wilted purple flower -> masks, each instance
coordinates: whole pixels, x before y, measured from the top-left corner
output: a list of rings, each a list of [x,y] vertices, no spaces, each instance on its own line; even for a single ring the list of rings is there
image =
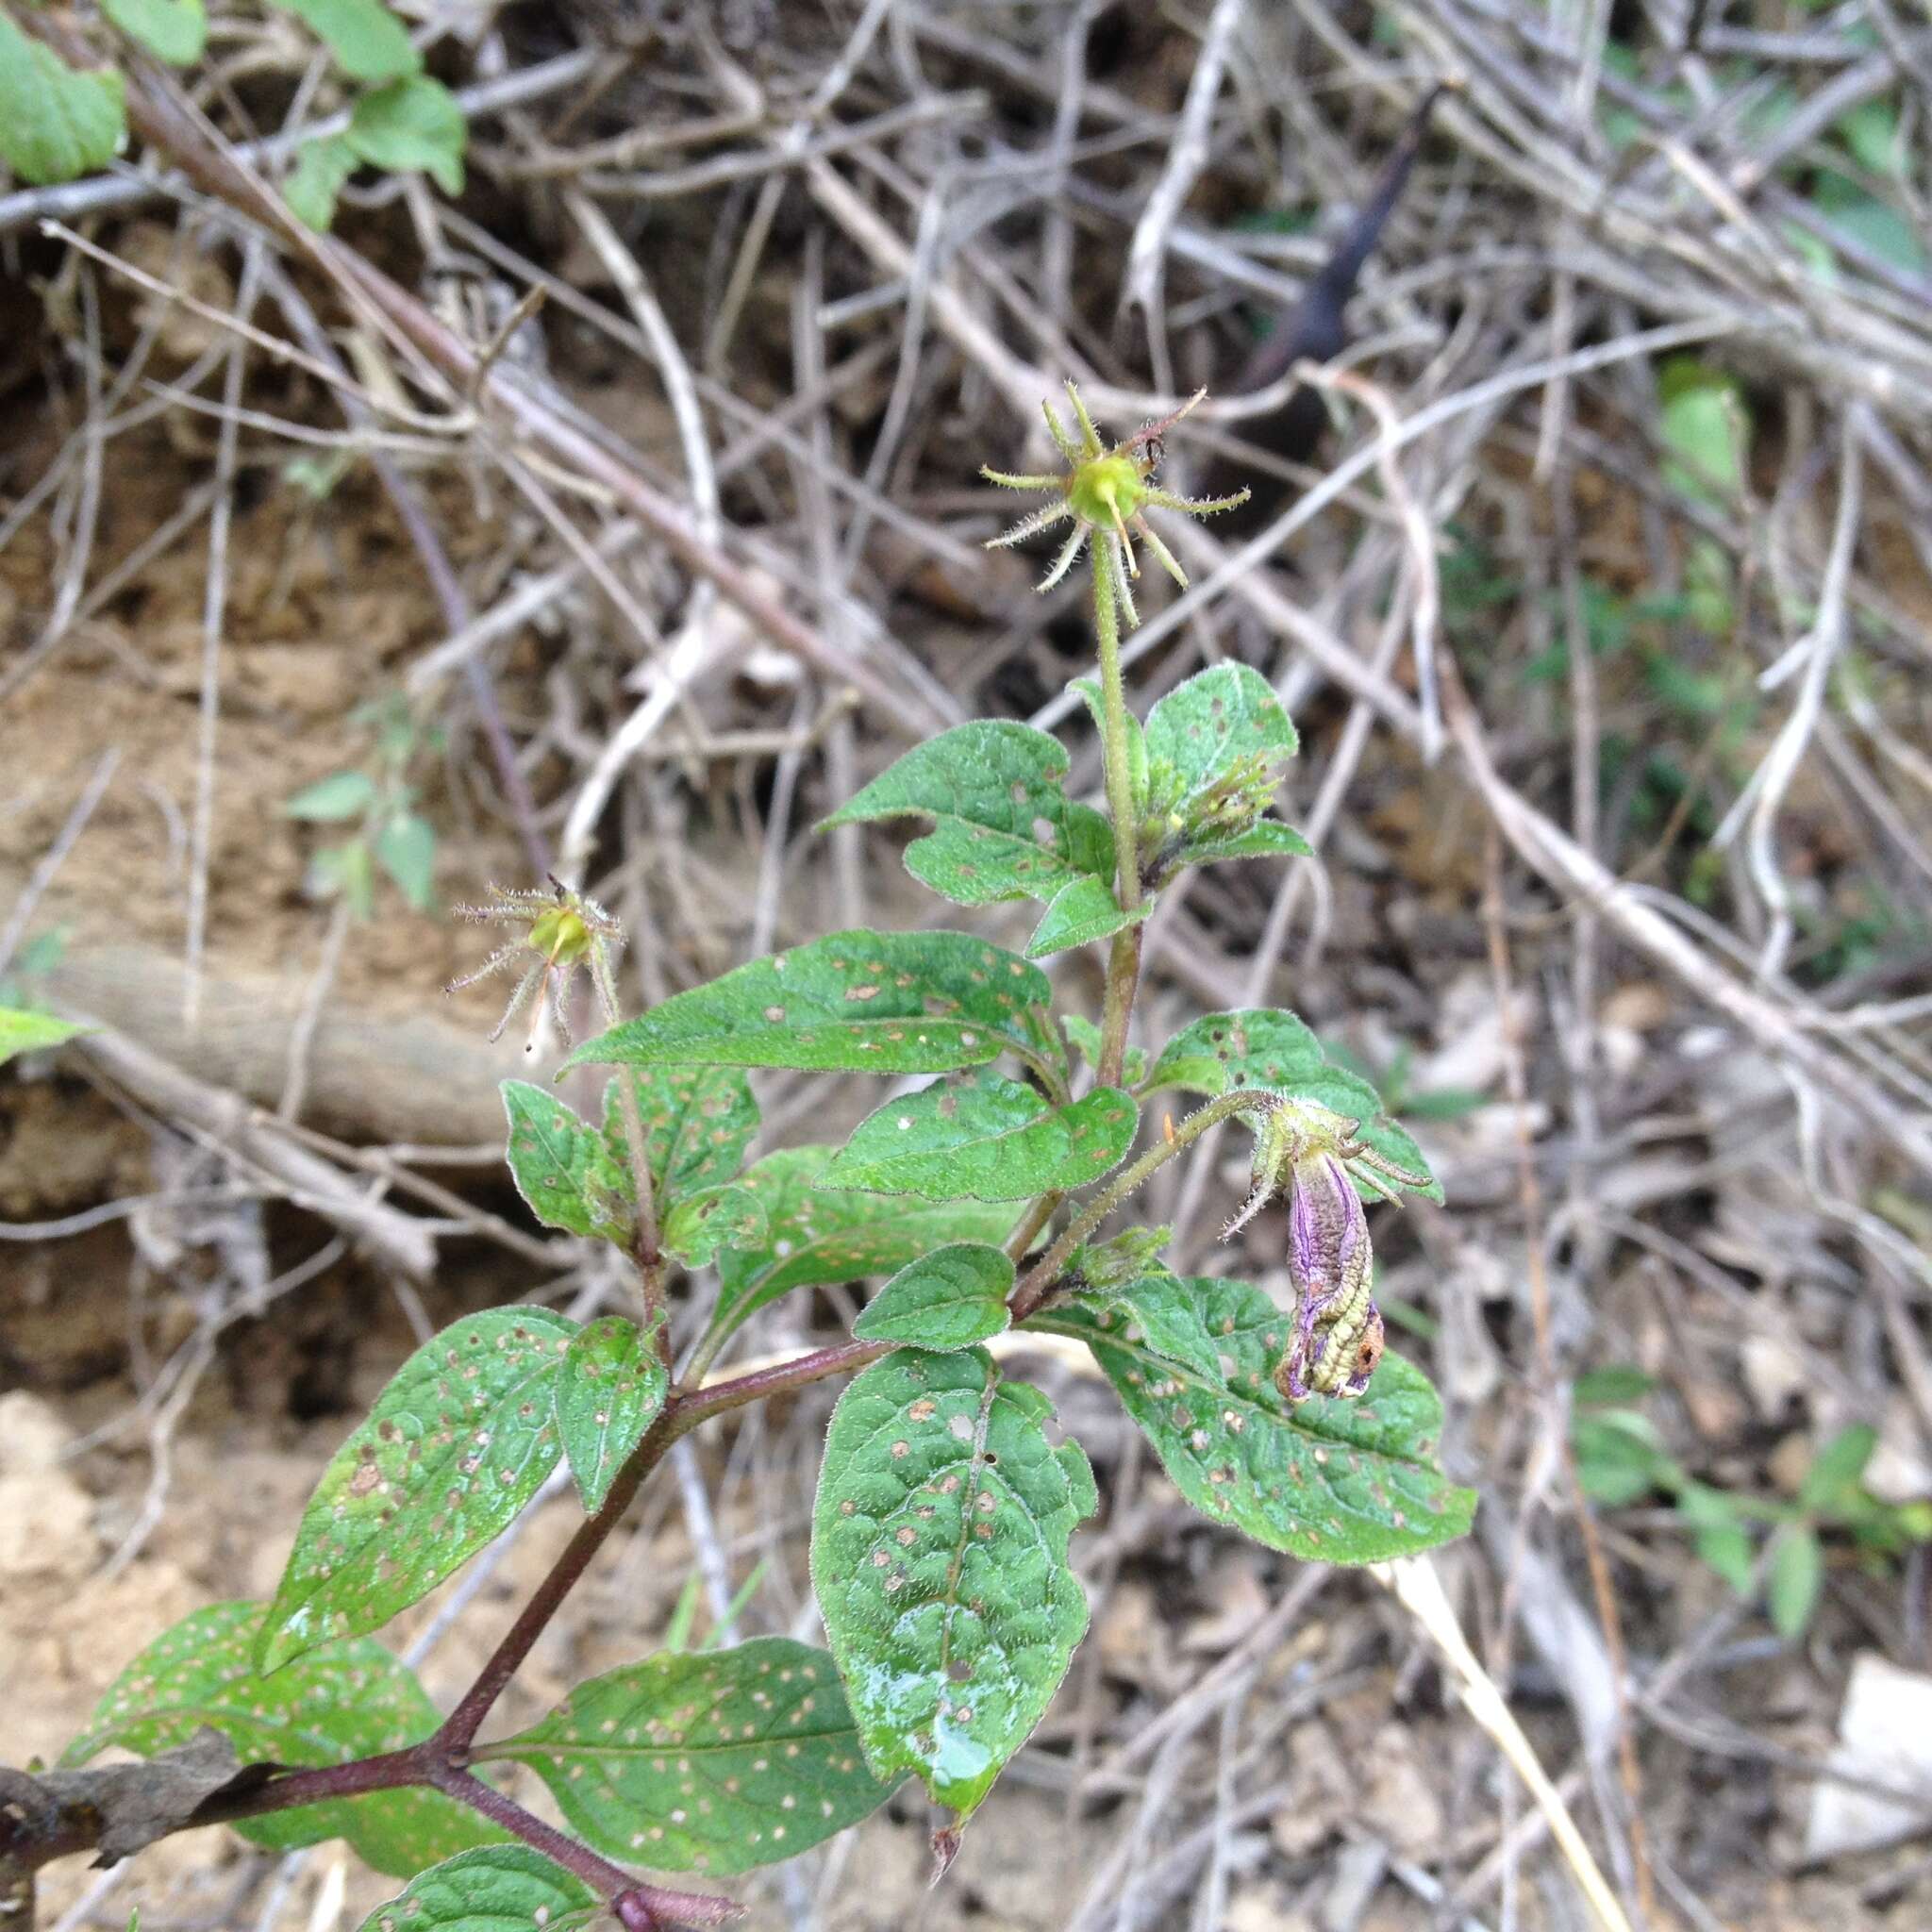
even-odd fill
[[[1348,1172],[1352,1161],[1401,1185],[1424,1186],[1427,1178],[1400,1168],[1356,1139],[1360,1124],[1317,1105],[1276,1094],[1257,1094],[1263,1110],[1257,1127],[1254,1190],[1223,1236],[1234,1234],[1276,1192],[1286,1187],[1290,1197],[1289,1271],[1296,1296],[1293,1337],[1274,1373],[1274,1384],[1288,1402],[1299,1403],[1318,1392],[1350,1399],[1364,1393],[1384,1348],[1384,1324],[1372,1293],[1372,1247],[1364,1208]]]

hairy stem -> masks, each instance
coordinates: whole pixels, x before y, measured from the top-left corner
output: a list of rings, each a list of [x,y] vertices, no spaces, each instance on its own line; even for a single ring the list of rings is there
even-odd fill
[[[1108,1216],[1150,1177],[1210,1128],[1254,1104],[1254,1095],[1244,1091],[1214,1098],[1184,1119],[1171,1133],[1119,1174],[1112,1184],[1087,1205],[1018,1284],[1008,1305],[1015,1324],[1037,1313],[1052,1294],[1074,1249],[1102,1224]]]
[[[619,1068],[617,1082],[620,1107],[636,1195],[634,1251],[640,1275],[640,1289],[646,1326],[658,1311],[662,1299],[662,1266],[648,1144],[633,1081],[626,1069]],[[592,941],[590,954],[593,980],[607,1027],[621,1024],[622,1013],[608,951],[601,941]],[[659,1351],[668,1349],[668,1332],[659,1332]]]
[[[1117,902],[1125,912],[1139,908],[1141,899],[1139,854],[1139,811],[1133,795],[1128,736],[1128,721],[1119,647],[1119,611],[1114,572],[1119,566],[1109,538],[1096,530],[1091,545],[1094,592],[1094,613],[1102,693],[1102,731],[1106,786],[1115,850]],[[1124,1062],[1128,1026],[1138,984],[1141,938],[1138,922],[1114,935],[1108,961],[1102,1027],[1102,1046],[1095,1077],[1101,1086],[1118,1086]]]

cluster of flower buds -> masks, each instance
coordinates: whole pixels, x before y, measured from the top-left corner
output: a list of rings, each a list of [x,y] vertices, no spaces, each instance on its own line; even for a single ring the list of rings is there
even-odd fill
[[[1354,1399],[1364,1392],[1383,1352],[1385,1325],[1372,1291],[1373,1254],[1365,1212],[1349,1170],[1407,1187],[1426,1187],[1428,1177],[1402,1168],[1357,1138],[1361,1124],[1314,1103],[1257,1091],[1251,1117],[1257,1135],[1253,1191],[1222,1237],[1230,1238],[1278,1192],[1288,1194],[1291,1232],[1287,1264],[1296,1298],[1292,1338],[1273,1376],[1285,1400],[1297,1404],[1317,1393]]]

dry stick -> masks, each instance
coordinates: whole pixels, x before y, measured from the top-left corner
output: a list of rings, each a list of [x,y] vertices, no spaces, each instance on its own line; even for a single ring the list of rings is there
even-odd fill
[[[1527,1124],[1529,1105],[1522,1041],[1510,1017],[1513,999],[1503,897],[1501,839],[1492,822],[1486,836],[1484,910],[1492,983],[1503,1022],[1503,1056],[1506,1085],[1514,1117],[1520,1206],[1524,1222],[1525,1252],[1541,1391],[1547,1426],[1564,1474],[1585,1554],[1608,1660],[1618,1710],[1617,1745],[1619,1773],[1628,1809],[1626,1824],[1635,1869],[1639,1918],[1647,1924],[1656,1910],[1655,1890],[1644,1833],[1641,1787],[1627,1685],[1627,1659],[1614,1585],[1571,1442],[1552,1332],[1549,1285],[1544,1255],[1543,1198]]]
[[[118,744],[104,752],[57,836],[35,865],[4,925],[0,925],[0,974],[5,973],[20,944],[36,908],[80,837],[115,774],[124,753]]]

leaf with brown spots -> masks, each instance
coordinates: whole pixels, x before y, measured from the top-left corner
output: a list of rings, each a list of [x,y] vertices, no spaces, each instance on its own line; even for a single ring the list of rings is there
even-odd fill
[[[833,1415],[814,1508],[811,1570],[822,1614],[870,1762],[882,1777],[915,1770],[935,1800],[965,1819],[1047,1709],[1089,1622],[1086,1596],[1067,1559],[1071,1532],[1096,1506],[1092,1474],[1077,1443],[1050,1444],[1043,1427],[1053,1412],[1046,1397],[1029,1385],[1006,1382],[982,1348],[949,1355],[901,1349],[867,1370],[846,1390]]]
[[[1151,1275],[1135,1286],[1136,1306],[1057,1307],[1027,1325],[1085,1341],[1182,1494],[1198,1509],[1267,1545],[1307,1559],[1359,1564],[1423,1551],[1468,1533],[1475,1493],[1449,1482],[1432,1458],[1441,1421],[1441,1405],[1425,1375],[1393,1354],[1385,1354],[1365,1394],[1354,1402],[1317,1396],[1291,1407],[1274,1387],[1272,1373],[1291,1339],[1291,1322],[1256,1287],[1235,1280]]]
[[[884,1074],[932,1073],[985,1063],[1010,1050],[1035,1065],[1064,1073],[1064,1053],[1045,1016],[1051,988],[1040,970],[1009,952],[960,932],[888,933],[854,929],[748,963],[707,984],[679,993],[577,1048],[564,1068],[589,1063],[648,1066],[761,1067]]]
[[[659,1655],[578,1684],[560,1706],[529,1730],[475,1753],[478,1759],[524,1762],[547,1784],[571,1826],[602,1854],[658,1870],[733,1874],[791,1857],[863,1818],[884,1801],[897,1781],[882,1782],[868,1769],[832,1658],[824,1652],[784,1638],[761,1638],[728,1650],[699,1655]]]
[[[606,1137],[548,1091],[524,1081],[506,1080],[501,1087],[508,1124],[507,1160],[518,1190],[537,1218],[546,1225],[628,1248],[633,1238],[635,1191],[625,1155],[612,1152]]]
[[[826,1169],[826,1183],[881,1192],[915,1194],[928,1200],[1024,1201],[1045,1192],[1076,1189],[1111,1172],[1131,1147],[1138,1124],[1138,1108],[1129,1094],[1103,1087],[1076,1101],[1058,1107],[1032,1088],[983,1071],[933,1084],[887,1103],[863,1122]]]
[[[508,1525],[556,1464],[561,1449],[554,1411],[558,1374],[576,1324],[548,1309],[513,1306],[464,1317],[422,1346],[406,1361],[327,1467],[303,1516],[276,1596],[263,1625],[257,1661],[264,1674],[331,1640],[373,1630],[424,1595]]]
[[[713,1335],[727,1335],[772,1300],[797,1288],[834,1285],[894,1273],[938,1246],[954,1241],[1000,1242],[1010,1230],[1015,1216],[1012,1208],[960,1202],[935,1205],[917,1200],[819,1186],[834,1150],[820,1145],[783,1150],[753,1165],[741,1183],[762,1206],[769,1234],[761,1249],[727,1249],[719,1258],[723,1291],[711,1324]]]
[[[593,1514],[603,1504],[617,1474],[663,1406],[670,1379],[656,1339],[665,1317],[660,1309],[655,1313],[648,1331],[624,1317],[607,1316],[591,1322],[571,1339],[556,1381],[555,1404],[559,1435],[586,1511]]]
[[[730,1182],[739,1173],[760,1123],[759,1109],[743,1073],[736,1068],[668,1066],[644,1069],[612,1078],[606,1089],[604,1128],[606,1143],[615,1162],[627,1170],[630,1158],[620,1097],[622,1079],[631,1080],[645,1135],[648,1160],[660,1211],[689,1195]]]
[[[434,1732],[440,1714],[408,1666],[374,1640],[359,1638],[322,1646],[268,1678],[257,1677],[252,1660],[264,1611],[260,1604],[232,1601],[196,1610],[149,1644],[108,1689],[82,1735],[63,1753],[63,1764],[78,1765],[111,1745],[150,1757],[186,1743],[206,1726],[219,1732],[244,1762],[315,1768],[408,1747]],[[253,1843],[282,1852],[341,1837],[375,1870],[404,1876],[468,1846],[493,1842],[501,1834],[474,1812],[434,1790],[411,1788],[319,1803],[239,1823],[233,1827]]]

